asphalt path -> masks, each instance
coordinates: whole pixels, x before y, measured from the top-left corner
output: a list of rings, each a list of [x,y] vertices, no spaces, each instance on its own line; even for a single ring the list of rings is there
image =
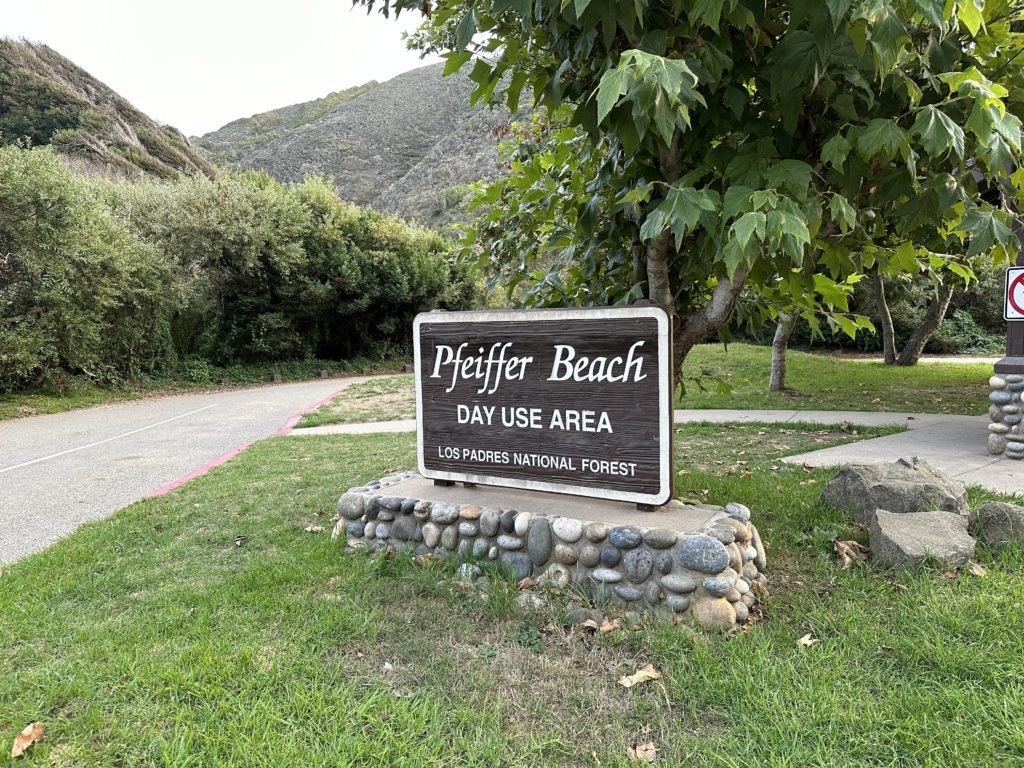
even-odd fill
[[[135,501],[168,489],[170,485],[192,476],[245,445],[281,432],[295,421],[293,417],[362,378],[320,380],[207,393],[170,396],[0,422],[0,563],[9,562],[45,547],[89,521],[100,519]]]

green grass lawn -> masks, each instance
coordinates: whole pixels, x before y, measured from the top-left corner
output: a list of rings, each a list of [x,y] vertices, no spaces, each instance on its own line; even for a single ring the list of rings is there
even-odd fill
[[[413,375],[398,375],[351,385],[335,398],[315,411],[303,417],[297,427],[312,427],[326,424],[389,421],[413,419],[417,416]]]
[[[0,762],[17,732],[33,720],[46,724],[46,739],[14,763],[39,766],[628,766],[626,747],[652,741],[667,766],[995,766],[1024,762],[1024,611],[1024,550],[978,553],[987,575],[947,577],[926,569],[887,574],[861,564],[841,572],[830,557],[831,538],[863,537],[863,531],[817,501],[830,472],[780,464],[780,455],[856,437],[833,428],[747,424],[731,427],[692,425],[680,429],[681,494],[749,504],[768,546],[771,590],[761,621],[733,637],[707,636],[665,622],[597,637],[564,627],[558,609],[531,615],[516,609],[511,586],[495,582],[486,595],[459,589],[446,562],[417,566],[405,557],[348,555],[324,533],[303,533],[308,524],[329,526],[336,499],[345,488],[415,465],[413,435],[278,438],[258,443],[239,457],[167,496],[139,503],[3,570],[0,585]],[[649,661],[664,673],[664,680],[627,690],[614,681]],[[821,640],[809,648],[796,643],[806,632]]]
[[[988,406],[988,380],[993,372],[992,365],[973,363],[930,363],[909,367],[886,366],[880,361],[858,360],[790,350],[787,359],[787,393],[771,393],[767,391],[770,369],[770,348],[745,344],[730,344],[727,350],[720,344],[704,344],[695,348],[686,359],[683,372],[694,376],[706,371],[722,378],[731,388],[730,394],[717,394],[714,380],[704,382],[708,391],[702,392],[697,385],[687,381],[687,394],[677,403],[677,407],[696,409],[706,408],[897,411],[975,415],[985,413]]]

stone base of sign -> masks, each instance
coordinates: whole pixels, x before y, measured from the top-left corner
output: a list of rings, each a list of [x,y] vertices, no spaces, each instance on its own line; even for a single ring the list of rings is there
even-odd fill
[[[1000,455],[1012,459],[1024,459],[1024,430],[1022,430],[1022,418],[1024,418],[1024,402],[1021,397],[1024,392],[1024,374],[1003,373],[992,376],[989,382],[991,389],[989,414],[990,418],[988,444],[989,452],[993,455]]]
[[[350,549],[408,549],[419,555],[436,554],[464,561],[492,561],[519,580],[526,578],[585,594],[596,602],[624,603],[632,610],[650,610],[676,616],[706,629],[726,631],[746,621],[765,578],[765,549],[745,505],[689,505],[674,501],[652,512],[640,512],[632,504],[494,487],[436,486],[415,473],[407,472],[348,490],[339,500],[334,538],[344,537]]]

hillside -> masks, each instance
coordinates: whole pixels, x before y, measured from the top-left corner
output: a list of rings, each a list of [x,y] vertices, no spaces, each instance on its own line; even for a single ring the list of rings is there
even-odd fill
[[[33,145],[52,144],[57,151],[82,169],[117,175],[136,175],[141,172],[163,178],[196,173],[213,175],[214,167],[177,129],[156,123],[107,86],[49,47],[25,41],[0,38],[0,145],[26,140]]]
[[[460,215],[453,206],[463,185],[496,175],[498,168],[496,128],[509,122],[509,112],[470,106],[469,99],[473,85],[465,75],[442,76],[443,64],[419,68],[379,84],[371,83],[317,100],[238,120],[195,140],[219,164],[264,170],[281,181],[299,181],[306,175],[321,174],[332,178],[340,198],[434,226],[445,224]]]

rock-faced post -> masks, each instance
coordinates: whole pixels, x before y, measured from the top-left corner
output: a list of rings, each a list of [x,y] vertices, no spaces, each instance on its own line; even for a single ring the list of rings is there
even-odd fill
[[[994,374],[990,380],[990,417],[988,447],[991,454],[1013,459],[1024,459],[1024,431],[1022,427],[1024,380],[1024,248],[1017,258],[1017,266],[1008,270],[1004,297],[1007,326],[1006,356],[995,364]],[[1018,237],[1022,237],[1022,232],[1018,229]]]

